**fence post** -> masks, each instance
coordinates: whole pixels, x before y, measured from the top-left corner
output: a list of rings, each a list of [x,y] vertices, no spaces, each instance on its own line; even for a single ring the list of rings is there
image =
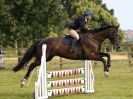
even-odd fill
[[[2,56],[6,53],[1,50],[0,51],[0,69],[5,68],[4,63],[4,56]]]
[[[89,61],[85,60],[84,65],[84,77],[85,83],[84,81],[85,86],[84,84],[85,88],[85,93],[93,93],[94,91],[94,77],[92,67],[91,61]]]
[[[41,62],[42,72],[42,80],[41,78],[42,86],[42,99],[47,99],[48,98],[47,85],[47,77],[46,73],[47,75],[46,68],[46,45],[43,45],[42,50],[42,56],[41,60],[42,64]]]

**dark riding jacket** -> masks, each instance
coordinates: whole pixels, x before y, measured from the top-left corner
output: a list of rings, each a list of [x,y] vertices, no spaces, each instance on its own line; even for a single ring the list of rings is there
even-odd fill
[[[85,25],[87,22],[87,21],[84,16],[80,16],[82,17],[79,17],[72,22],[67,24],[66,24],[65,28],[74,29],[75,30],[80,29],[80,32],[83,33],[87,32],[88,30],[89,29],[85,27]]]

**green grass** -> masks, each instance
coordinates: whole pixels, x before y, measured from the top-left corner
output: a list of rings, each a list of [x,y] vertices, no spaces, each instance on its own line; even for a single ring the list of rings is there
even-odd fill
[[[12,71],[12,67],[15,66],[16,61],[12,61],[14,60],[10,61],[7,61],[6,64],[6,69],[1,69],[0,72],[0,99],[33,99],[34,85],[34,81],[35,81],[33,77],[31,84],[29,86],[22,88],[19,87],[19,82],[21,78],[22,78],[26,71],[23,70],[17,73],[15,73]]]
[[[6,52],[5,56],[17,56],[17,51],[15,50],[3,50]]]
[[[71,95],[55,96],[49,98],[52,99],[70,99],[68,98],[75,99],[133,99],[133,67],[129,67],[127,62],[112,62],[112,65],[110,69],[110,74],[109,78],[105,78],[103,74],[103,65],[100,63],[99,62],[97,66],[93,66],[94,73],[95,77],[95,93],[91,94],[75,94]],[[13,66],[15,66],[16,62],[15,60],[6,60],[5,64],[6,68],[7,69],[1,69],[0,72],[0,99],[33,99],[34,88],[34,84],[37,79],[36,72],[34,74],[29,85],[24,87],[25,88],[20,88],[19,85],[20,80],[22,79],[27,70],[22,70],[17,73],[14,73],[12,70]],[[79,68],[84,66],[80,64],[79,65],[71,64],[63,65],[63,69],[72,68]],[[58,65],[52,65],[52,63],[48,63],[48,70],[59,70],[60,66]],[[59,79],[58,77],[57,79]]]

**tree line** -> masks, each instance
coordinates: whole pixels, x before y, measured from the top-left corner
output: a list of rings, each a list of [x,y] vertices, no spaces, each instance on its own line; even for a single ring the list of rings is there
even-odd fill
[[[64,35],[63,31],[65,23],[69,22],[76,17],[82,14],[83,12],[84,11],[89,9],[94,11],[92,12],[94,12],[92,20],[87,24],[90,29],[98,28],[101,27],[109,25],[115,25],[117,26],[119,24],[117,20],[118,19],[114,17],[114,11],[113,9],[109,10],[106,6],[107,5],[102,2],[102,0],[0,0],[0,46],[5,47],[10,47],[21,48],[28,47],[35,41],[41,38],[50,37],[63,37]],[[122,30],[119,31],[119,32],[121,40],[122,41],[124,34]],[[105,41],[105,46],[108,46],[108,41]]]

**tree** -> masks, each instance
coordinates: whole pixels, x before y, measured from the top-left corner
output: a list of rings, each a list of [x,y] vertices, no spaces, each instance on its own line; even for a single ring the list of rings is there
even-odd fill
[[[3,42],[2,40],[3,45],[10,46],[16,46],[16,48],[23,48],[25,45],[26,47],[37,39],[49,36],[51,33],[56,32],[59,34],[63,29],[63,25],[65,21],[64,21],[67,17],[65,11],[63,11],[62,6],[60,0],[19,0],[1,0],[0,3],[1,7],[0,8],[0,18],[3,20],[0,20],[0,33],[1,33],[0,37],[2,38],[4,37]],[[18,53],[20,54],[24,51],[18,50]],[[7,40],[7,42],[4,42],[4,40]]]
[[[86,10],[90,9],[94,12],[93,16],[92,21],[89,22],[88,27],[91,29],[102,27],[108,25],[118,25],[117,19],[112,15],[114,15],[114,11],[113,9],[109,10],[107,9],[106,4],[102,4],[102,0],[0,0],[0,19],[1,17],[0,24],[0,36],[2,44],[5,46],[27,47],[27,46],[31,45],[31,43],[37,40],[37,39],[49,36],[62,36],[63,34],[64,24],[81,14]]]

